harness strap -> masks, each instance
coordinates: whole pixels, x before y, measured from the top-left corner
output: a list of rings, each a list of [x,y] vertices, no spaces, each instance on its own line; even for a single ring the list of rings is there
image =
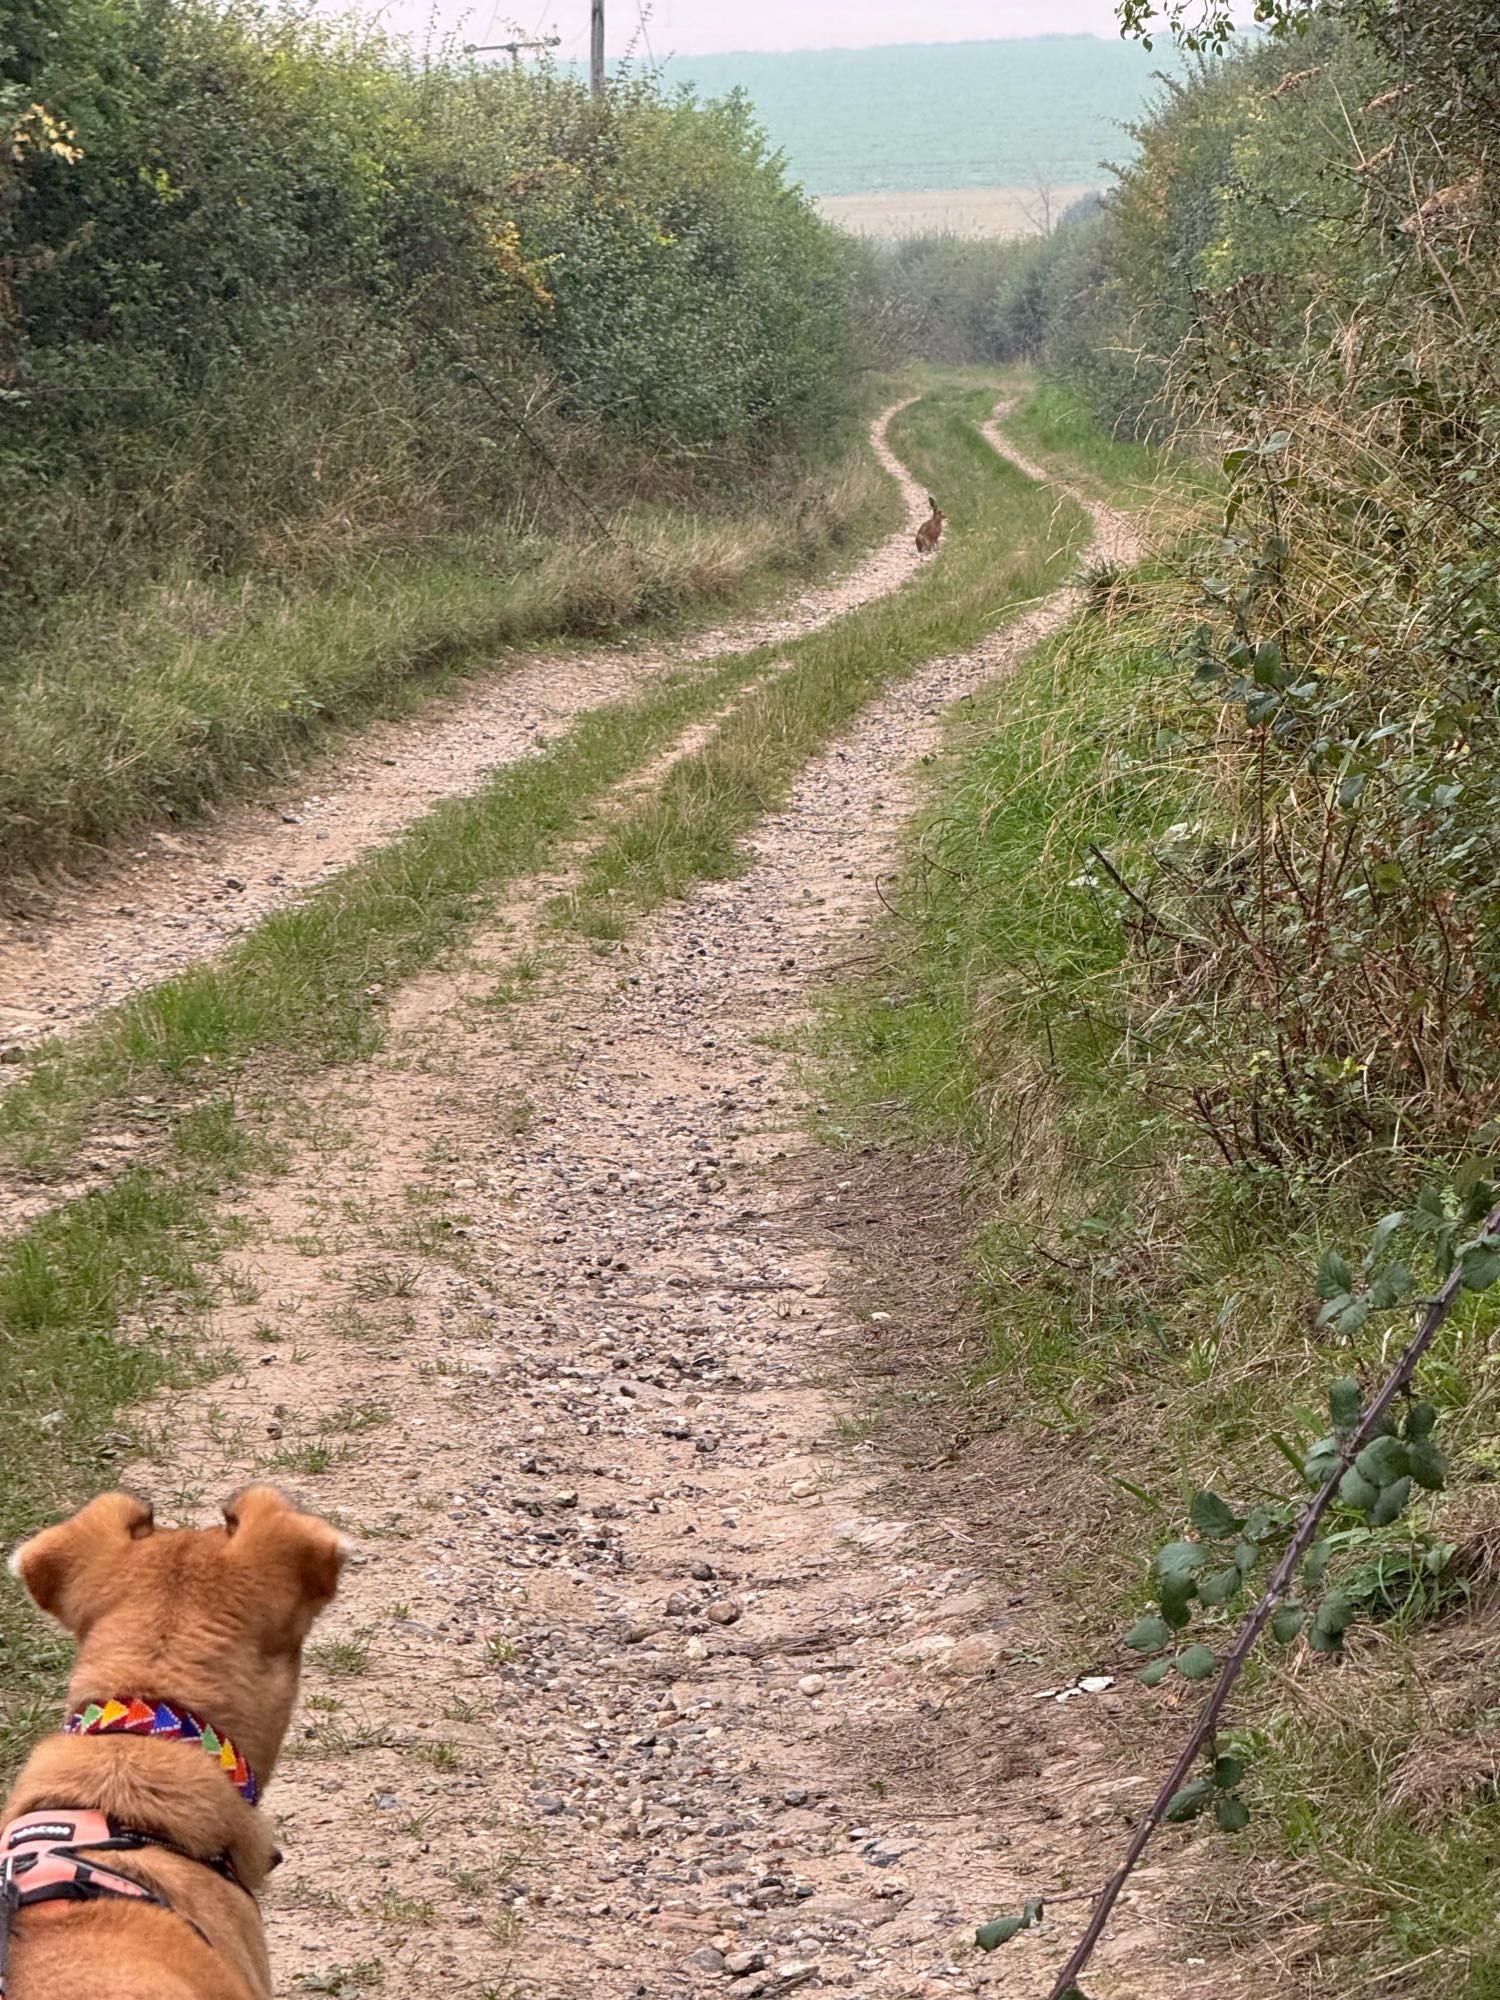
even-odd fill
[[[202,1928],[149,1886],[84,1856],[83,1852],[133,1852],[156,1847],[199,1861],[166,1841],[120,1825],[98,1811],[64,1809],[21,1816],[0,1831],[0,2000],[4,2000],[6,1963],[13,1923],[23,1909],[51,1902],[88,1902],[106,1899],[143,1901],[164,1909],[189,1926],[210,1948],[214,1948]],[[232,1862],[225,1855],[203,1862],[240,1887]]]

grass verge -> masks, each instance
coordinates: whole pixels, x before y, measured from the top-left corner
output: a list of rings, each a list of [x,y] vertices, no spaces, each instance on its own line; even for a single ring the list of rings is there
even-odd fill
[[[218,1196],[270,1161],[240,1125],[228,1101],[208,1101],[177,1122],[161,1162],[130,1171],[109,1187],[69,1204],[0,1248],[0,1454],[0,1548],[78,1503],[82,1494],[99,1490],[138,1449],[138,1435],[119,1413],[150,1391],[193,1380],[206,1364],[192,1330],[214,1293],[214,1266],[230,1235],[214,1215]],[[32,1616],[19,1590],[0,1591],[0,1788],[51,1712],[73,1645]]]
[[[1099,427],[1082,396],[1064,384],[1044,381],[1036,385],[1005,421],[1004,429],[1024,454],[1048,463],[1091,495],[1142,511],[1160,499],[1166,486],[1189,491],[1203,478],[1185,459],[1174,459],[1167,451],[1111,436]]]
[[[494,654],[556,636],[606,633],[641,624],[664,628],[705,610],[744,607],[896,526],[895,491],[864,446],[837,466],[784,471],[740,511],[617,509],[609,540],[539,535],[513,523],[325,573],[215,580],[193,575],[120,604],[86,596],[63,605],[37,640],[0,670],[0,885],[24,871],[83,861],[135,825],[192,814],[214,798],[263,788],[333,725],[411,710],[445,674],[492,663]]]
[[[1328,1429],[1326,1383],[1352,1368],[1372,1382],[1383,1372],[1380,1334],[1355,1345],[1316,1324],[1315,1270],[1324,1247],[1355,1243],[1372,1217],[1410,1200],[1417,1170],[1397,1155],[1362,1163],[1357,1187],[1336,1169],[1291,1181],[1226,1170],[1181,1087],[1193,1059],[1130,952],[1131,909],[1098,863],[1102,851],[1131,879],[1188,827],[1215,824],[1215,776],[1174,727],[1189,676],[1156,622],[1127,591],[1042,648],[957,727],[929,812],[914,831],[900,927],[871,981],[829,1005],[823,1051],[833,1140],[915,1154],[959,1145],[968,1159],[970,1299],[980,1353],[967,1385],[973,1427],[1011,1433],[1071,1483],[1109,1496],[1092,1533],[1059,1521],[1052,1560],[1067,1574],[1075,1641],[1096,1661],[1142,1607],[1151,1552],[1178,1531],[1191,1491],[1209,1486],[1243,1507],[1300,1491],[1276,1441],[1296,1451]],[[1493,1666],[1500,1536],[1493,1421],[1496,1305],[1474,1294],[1450,1323],[1424,1376],[1452,1463],[1450,1486],[1385,1530],[1339,1515],[1330,1574],[1364,1614],[1343,1660],[1271,1648],[1242,1685],[1232,1717],[1250,1757],[1251,1828],[1212,1853],[1214,1930],[1279,1960],[1291,1991],[1336,1966],[1341,1991],[1493,2000],[1500,1989],[1497,1919],[1499,1708]],[[1159,1733],[1171,1691],[1130,1690],[1142,1734]],[[1239,1606],[1201,1618],[1193,1633],[1222,1644],[1239,1619]]]

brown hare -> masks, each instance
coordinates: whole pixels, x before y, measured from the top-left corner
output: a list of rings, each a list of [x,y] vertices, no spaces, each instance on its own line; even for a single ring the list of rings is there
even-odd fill
[[[937,547],[944,523],[944,516],[939,509],[935,498],[929,495],[930,516],[920,525],[915,538],[916,549],[920,555],[927,555],[933,552]]]

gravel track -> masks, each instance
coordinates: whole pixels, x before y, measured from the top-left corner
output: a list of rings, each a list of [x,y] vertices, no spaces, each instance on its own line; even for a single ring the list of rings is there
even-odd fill
[[[914,571],[910,532],[925,513],[925,496],[888,449],[886,430],[900,403],[885,410],[872,425],[871,448],[901,489],[907,522],[839,580],[808,590],[770,614],[721,625],[678,647],[606,647],[532,657],[437,701],[418,718],[373,724],[317,766],[314,788],[265,806],[235,806],[195,826],[143,835],[137,848],[107,860],[91,878],[59,887],[46,914],[0,922],[0,1049],[73,1027],[128,995],[221,952],[231,940],[271,912],[295,901],[418,818],[440,800],[474,791],[499,767],[536,753],[586,710],[620,698],[671,668],[804,635],[901,586]]]
[[[1037,1893],[1091,1882],[1145,1776],[1122,1769],[1103,1739],[1126,1694],[1039,1702],[1059,1667],[1029,1663],[1026,1599],[997,1600],[967,1545],[962,1493],[944,1519],[913,1516],[865,1448],[835,1439],[846,1406],[827,1376],[854,1328],[839,1253],[799,1222],[807,1103],[784,1040],[865,933],[947,706],[1003,673],[1074,604],[1062,590],[970,652],[932,662],[880,699],[799,778],[788,806],[757,827],[748,870],[641,925],[618,954],[575,946],[530,1000],[497,1010],[489,987],[526,936],[526,909],[477,942],[468,965],[422,977],[398,997],[382,1054],[333,1080],[300,1119],[294,1168],[244,1205],[251,1243],[214,1333],[254,1358],[238,1376],[172,1402],[172,1455],[135,1471],[158,1494],[173,1474],[190,1512],[257,1470],[290,1479],[361,1534],[361,1551],[313,1659],[297,1731],[271,1795],[288,1858],[268,1902],[281,1993],[399,1991],[463,2000],[680,2000],[834,1989],[882,2000],[982,1993],[1037,2000],[1071,1918],[983,1960],[966,1945],[974,1921]],[[1160,1870],[1140,1871],[1089,1985],[1097,2000],[1226,2000],[1232,1984],[1189,1958],[1164,1913],[1179,1890]],[[1119,518],[1093,507],[1101,551]]]

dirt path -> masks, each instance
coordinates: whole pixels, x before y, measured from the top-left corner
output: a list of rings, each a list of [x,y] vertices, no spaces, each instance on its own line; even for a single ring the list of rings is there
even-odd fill
[[[282,1994],[396,1991],[469,2000],[666,2000],[834,1988],[863,1996],[1041,1993],[1058,1955],[1057,1929],[978,1959],[967,1944],[976,1917],[1098,1878],[1101,1841],[1146,1780],[1113,1762],[1102,1738],[1121,1694],[1039,1702],[1058,1666],[1030,1658],[1024,1601],[999,1599],[955,1518],[912,1518],[821,1376],[854,1330],[839,1255],[798,1224],[806,1103],[785,1040],[869,923],[945,707],[1008,667],[1071,607],[1063,591],[973,652],[933,662],[870,708],[758,830],[749,871],[654,919],[608,957],[574,945],[530,999],[497,1008],[492,986],[527,934],[526,906],[477,944],[466,967],[421,979],[401,995],[382,1055],[337,1077],[289,1130],[294,1164],[242,1207],[248,1242],[214,1333],[250,1358],[237,1375],[173,1400],[171,1453],[135,1475],[193,1513],[257,1470],[287,1480],[358,1535],[361,1553],[312,1659],[295,1738],[270,1796],[288,1857],[268,1904]],[[1089,1985],[1097,2000],[1207,1996],[1164,1918],[1170,1886],[1143,1872]]]
[[[1091,516],[1095,535],[1084,559],[1088,563],[1127,564],[1141,560],[1147,543],[1138,519],[1130,514],[1088,497],[1083,491],[1057,477],[1052,471],[1022,454],[1004,433],[1003,424],[1009,405],[1002,403],[980,429],[994,449],[1043,487],[1047,485],[1082,508]]]
[[[622,696],[672,667],[803,635],[902,585],[914,571],[910,532],[925,513],[925,497],[885,443],[888,424],[904,403],[887,408],[872,426],[872,449],[900,487],[908,520],[842,579],[808,591],[769,614],[719,626],[678,647],[629,645],[528,658],[510,671],[472,684],[413,719],[374,724],[317,768],[316,787],[267,806],[231,808],[197,826],[150,834],[87,881],[60,888],[48,913],[22,921],[0,919],[0,1050],[79,1023],[95,1012],[222,950],[232,938],[345,868],[445,798],[475,791],[497,767],[535,753],[585,710]]]

